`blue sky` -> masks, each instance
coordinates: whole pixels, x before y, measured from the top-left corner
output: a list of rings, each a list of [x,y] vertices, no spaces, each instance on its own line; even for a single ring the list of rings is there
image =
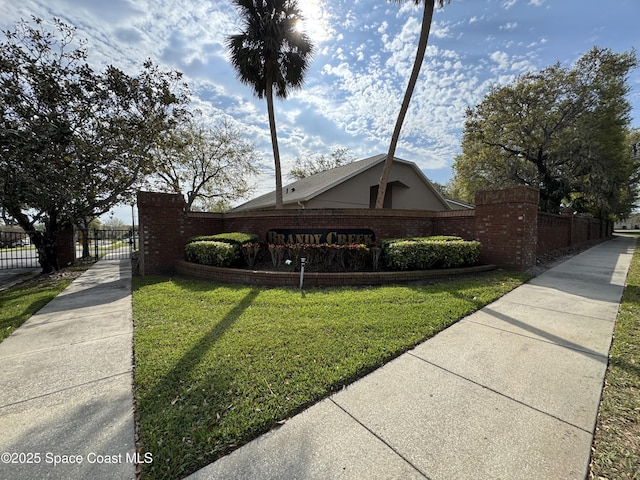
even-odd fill
[[[594,0],[455,0],[435,13],[426,57],[395,156],[417,163],[429,179],[445,184],[452,177],[451,163],[459,152],[465,109],[480,102],[491,85],[509,83],[526,71],[536,71],[557,62],[569,66],[595,45],[622,53],[640,45],[640,2],[636,0],[615,0],[605,3]],[[363,158],[386,151],[413,61],[420,28],[421,11],[410,1],[401,5],[383,0],[300,0],[306,30],[317,47],[304,87],[284,101],[276,101],[276,117],[285,179],[296,158],[315,153],[329,154],[335,147],[347,147],[352,158]],[[273,164],[265,101],[254,97],[250,88],[240,83],[228,61],[225,46],[225,36],[241,31],[237,15],[229,0],[0,0],[0,26],[4,31],[20,19],[35,15],[50,21],[54,16],[77,27],[77,37],[87,38],[91,64],[98,70],[111,63],[133,74],[141,70],[143,61],[149,57],[163,68],[182,70],[193,94],[193,103],[209,118],[229,117],[257,146],[262,173],[256,180],[255,196],[274,189]],[[640,126],[640,68],[630,75],[633,126]],[[130,217],[130,210],[124,209],[122,219]]]

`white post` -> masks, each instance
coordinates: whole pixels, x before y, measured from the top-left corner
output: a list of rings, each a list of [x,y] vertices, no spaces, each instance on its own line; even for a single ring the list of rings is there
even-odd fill
[[[301,257],[301,264],[300,277],[300,281],[299,288],[301,289],[303,288],[304,270],[306,262],[306,258],[305,257]]]

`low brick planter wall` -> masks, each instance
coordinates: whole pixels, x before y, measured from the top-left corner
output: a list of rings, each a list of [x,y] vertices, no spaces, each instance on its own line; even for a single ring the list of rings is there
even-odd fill
[[[438,277],[482,272],[496,269],[496,265],[483,265],[471,267],[433,270],[386,272],[356,272],[330,273],[304,272],[304,286],[368,285],[375,285],[416,282]],[[299,287],[300,272],[261,271],[216,267],[193,263],[178,259],[175,264],[177,274],[224,283],[233,283],[250,285]]]

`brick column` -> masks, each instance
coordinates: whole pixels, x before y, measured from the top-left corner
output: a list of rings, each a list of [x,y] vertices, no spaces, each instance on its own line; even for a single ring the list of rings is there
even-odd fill
[[[59,268],[64,268],[75,263],[76,254],[75,250],[74,229],[73,227],[67,227],[56,235],[56,245],[58,260],[58,264]]]
[[[539,190],[531,187],[518,187],[502,190],[482,191],[477,194],[475,200],[476,208],[475,213],[476,237],[482,244],[480,260],[484,263],[495,264],[503,268],[517,269],[522,271],[536,265],[537,228]]]
[[[137,197],[140,245],[139,252],[139,270],[141,275],[169,273],[173,271],[176,259],[184,258],[185,232],[185,205],[184,198],[178,194],[155,193],[139,191]]]

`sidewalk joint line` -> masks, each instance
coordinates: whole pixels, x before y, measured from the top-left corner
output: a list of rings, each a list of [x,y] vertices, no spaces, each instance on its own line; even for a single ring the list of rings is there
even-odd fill
[[[7,359],[23,357],[48,351],[80,345],[94,343],[115,338],[133,334],[130,332],[124,332],[116,334],[84,340],[80,340],[73,342],[50,346],[41,348],[34,350],[12,354],[4,356],[0,356],[0,360]]]
[[[70,386],[57,390],[45,393],[26,399],[17,401],[4,405],[0,405],[0,413],[2,409],[26,403],[31,401],[40,399],[60,393],[61,393],[78,388],[108,380],[121,376],[126,375],[131,376],[133,371],[125,371],[95,379],[85,382]],[[1,412],[0,416],[2,416]]]
[[[363,423],[343,407],[330,397],[328,399],[341,410],[367,431],[391,450],[405,462],[409,465],[427,480],[431,480],[432,479],[423,472],[413,463],[395,448],[386,441]]]
[[[529,409],[540,413],[586,433],[593,436],[593,432],[574,424],[548,412],[546,412],[538,408],[496,390],[448,369],[427,360],[416,355],[411,352],[406,352],[411,356],[421,361],[464,380],[496,394],[504,398],[517,403]]]

